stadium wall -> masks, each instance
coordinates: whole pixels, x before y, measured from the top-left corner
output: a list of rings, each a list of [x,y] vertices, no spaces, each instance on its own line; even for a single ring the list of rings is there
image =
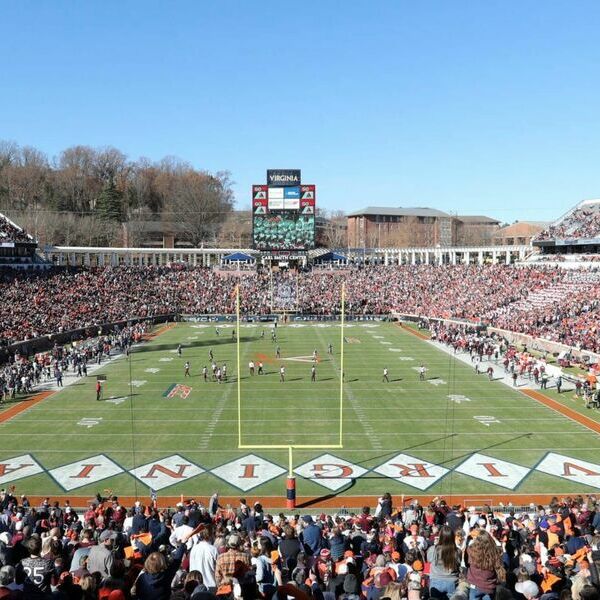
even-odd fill
[[[496,333],[504,337],[510,342],[514,344],[521,344],[526,346],[531,349],[538,351],[547,351],[553,353],[569,352],[575,357],[579,359],[584,357],[588,357],[592,363],[600,363],[600,354],[585,350],[580,350],[574,347],[563,344],[562,343],[542,338],[537,338],[527,334],[514,332],[493,327],[487,327],[487,332]]]
[[[539,338],[526,334],[484,325],[480,322],[430,317],[426,315],[420,315],[394,312],[393,316],[401,321],[418,322],[425,319],[429,321],[434,321],[452,325],[463,326],[469,326],[477,328],[484,329],[489,333],[495,333],[506,339],[513,344],[520,344],[525,346],[532,350],[557,354],[564,352],[568,352],[578,359],[589,358],[590,362],[600,364],[600,354],[585,350],[581,350],[555,341]]]
[[[8,362],[10,358],[17,354],[28,356],[41,352],[51,350],[55,344],[66,344],[96,336],[100,330],[101,335],[105,335],[113,331],[115,326],[124,326],[130,323],[138,323],[146,321],[151,321],[155,324],[176,320],[177,315],[173,314],[168,314],[152,317],[139,317],[110,323],[96,324],[74,330],[54,334],[50,334],[37,338],[16,343],[6,346],[0,348],[0,364]]]

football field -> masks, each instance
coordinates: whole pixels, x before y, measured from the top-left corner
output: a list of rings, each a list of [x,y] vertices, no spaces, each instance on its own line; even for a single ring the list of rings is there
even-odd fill
[[[129,358],[121,357],[0,425],[0,486],[15,485],[19,494],[89,497],[108,489],[119,495],[146,497],[155,489],[160,497],[221,495],[259,497],[284,496],[290,456],[288,447],[293,445],[292,464],[300,497],[380,495],[387,490],[394,495],[444,495],[549,494],[584,493],[600,489],[599,434],[500,381],[493,381],[397,324],[374,321],[347,323],[344,327],[344,381],[340,389],[341,364],[340,323],[299,322],[277,327],[277,343],[271,340],[271,325],[245,324],[240,328],[240,381],[237,377],[238,344],[232,338],[232,326],[206,323],[180,323],[134,349]],[[227,365],[227,380],[221,383],[211,380],[210,350],[218,366]],[[102,400],[96,401],[95,374],[106,374]],[[264,374],[250,374],[249,362],[263,363]],[[317,350],[316,381],[311,381],[312,354]],[[566,393],[559,400],[584,412]],[[419,381],[419,365],[427,366],[425,381]],[[186,361],[190,363],[191,377],[183,376]],[[204,365],[209,371],[208,382],[201,376]],[[285,366],[285,382],[280,382],[280,367]],[[383,380],[383,368],[389,369],[389,382]],[[504,369],[494,364],[497,376]]]

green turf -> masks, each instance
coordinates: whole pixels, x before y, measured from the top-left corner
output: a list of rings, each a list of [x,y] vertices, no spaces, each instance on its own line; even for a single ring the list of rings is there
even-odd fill
[[[444,352],[389,323],[351,324],[344,334],[354,342],[345,344],[345,373],[343,419],[343,450],[295,450],[294,467],[327,452],[371,470],[401,451],[451,469],[476,452],[533,468],[549,450],[598,463],[598,436],[500,382],[491,382]],[[217,338],[214,327],[180,324],[132,352],[131,359],[119,358],[100,371],[108,376],[105,396],[126,397],[123,403],[96,402],[93,376],[78,382],[0,426],[2,460],[30,452],[47,470],[103,452],[126,470],[177,453],[207,470],[252,452],[287,469],[288,450],[238,450],[236,347],[227,328]],[[318,382],[310,382],[310,363],[286,361],[287,381],[279,384],[278,365],[268,332],[262,340],[259,326],[242,326],[240,342],[243,444],[337,444],[339,429],[340,329],[338,324],[307,324],[303,327],[281,326],[278,331],[283,357],[306,356],[319,349]],[[439,494],[510,493],[504,488],[453,471],[425,492]],[[162,490],[161,495],[205,495],[218,489],[222,495],[241,494],[237,488],[207,472]],[[514,491],[521,493],[576,493],[594,489],[533,470]],[[411,487],[370,471],[339,494],[421,493]],[[120,494],[147,495],[147,488],[126,472],[68,493],[81,497],[109,487]],[[44,472],[15,482],[19,493],[56,495],[66,493]],[[227,362],[230,380],[225,384],[204,383],[200,374],[203,364],[209,365],[209,347],[220,364]],[[285,488],[285,474],[252,490],[249,495],[281,495]],[[298,494],[321,496],[330,492],[312,480],[298,478]],[[175,382],[194,388],[187,399],[162,397],[164,392]],[[264,356],[266,375],[251,377],[248,373],[248,361]],[[422,362],[428,366],[427,379],[441,378],[445,383],[420,382],[415,369]],[[473,416],[492,415],[501,422],[485,426]],[[89,428],[76,424],[83,418],[102,418],[99,424]],[[189,359],[194,377],[183,380],[183,363]],[[464,395],[471,400],[457,405],[447,399],[452,394]],[[391,383],[382,383],[382,367],[389,367]],[[183,358],[171,351],[180,343],[184,345]],[[327,356],[327,343],[334,344],[334,355]],[[157,374],[145,371],[150,368],[161,369]],[[130,381],[146,383],[132,388]]]

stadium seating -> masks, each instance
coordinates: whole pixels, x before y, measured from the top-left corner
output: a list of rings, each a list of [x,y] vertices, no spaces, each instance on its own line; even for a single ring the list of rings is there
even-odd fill
[[[571,240],[584,239],[594,239],[600,237],[600,200],[594,200],[581,202],[577,207],[551,226],[541,232],[535,239],[535,241],[543,241],[557,239],[567,239]]]
[[[560,592],[578,591],[577,599],[592,600],[598,598],[597,565],[600,561],[596,532],[600,526],[600,512],[595,495],[554,498],[549,505],[531,505],[522,509],[451,504],[437,497],[423,507],[415,499],[405,503],[387,493],[355,514],[344,511],[331,515],[314,511],[301,515],[272,514],[259,502],[221,505],[216,493],[204,504],[193,499],[183,500],[169,511],[139,502],[125,504],[116,496],[99,496],[82,509],[47,498],[33,506],[25,495],[19,498],[3,489],[0,498],[4,519],[0,536],[0,592],[3,598],[40,599],[59,598],[93,600],[219,599],[223,600],[292,597],[299,600],[320,599],[432,598],[464,600],[479,583],[490,598],[500,589],[504,598],[539,598],[543,590],[550,599]]]
[[[503,328],[562,342],[588,350],[600,350],[596,322],[600,308],[599,274],[594,271],[571,271],[556,267],[540,266],[519,268],[501,265],[478,266],[474,265],[444,266],[419,265],[415,266],[376,266],[324,274],[316,270],[298,274],[284,273],[275,274],[257,273],[240,278],[219,276],[209,269],[179,267],[112,267],[90,270],[68,270],[56,269],[41,273],[3,272],[0,276],[0,295],[5,300],[0,306],[0,343],[7,344],[74,329],[133,318],[172,314],[234,314],[234,288],[240,282],[241,307],[244,314],[264,315],[274,310],[297,310],[303,314],[327,315],[339,313],[342,282],[346,284],[346,309],[349,314],[360,315],[399,313],[441,318],[455,318],[494,325]]]
[[[19,227],[12,223],[8,218],[1,214],[0,215],[0,244],[4,242],[26,242],[30,243],[34,241],[32,237]]]

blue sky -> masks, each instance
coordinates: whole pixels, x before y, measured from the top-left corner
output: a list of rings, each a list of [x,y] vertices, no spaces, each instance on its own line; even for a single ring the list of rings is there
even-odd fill
[[[553,220],[582,198],[600,197],[600,46],[597,42],[600,2],[470,1],[306,1],[301,2],[165,1],[44,2],[17,0],[1,2],[0,39],[0,137],[35,146],[53,156],[68,145],[116,146],[132,158],[176,155],[207,171],[229,170],[234,180],[238,208],[249,207],[251,183],[263,183],[267,167],[302,168],[304,182],[316,184],[319,205],[349,211],[368,205],[429,206],[457,214],[485,214],[504,220]]]

